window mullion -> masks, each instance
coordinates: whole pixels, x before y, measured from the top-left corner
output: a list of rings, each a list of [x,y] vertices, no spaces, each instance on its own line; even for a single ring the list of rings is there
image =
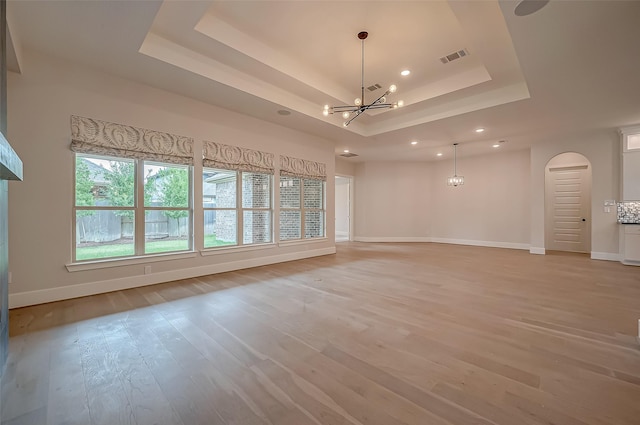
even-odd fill
[[[242,182],[244,177],[242,171],[236,171],[236,211],[237,233],[237,242],[239,246],[244,244],[244,210],[242,204],[242,193],[243,189]]]
[[[305,221],[304,192],[304,179],[300,177],[300,203],[301,219],[301,223],[300,230],[301,228],[300,237],[301,239],[305,239],[306,232],[305,227]]]
[[[188,167],[188,192],[189,190],[188,198],[189,202],[188,203],[189,216],[188,225],[189,232],[188,237],[188,250],[194,250],[195,243],[194,226],[194,217],[195,213],[194,208],[195,203],[194,184],[194,171],[193,167]],[[200,196],[200,200],[203,198]]]
[[[135,242],[135,255],[144,255],[145,235],[145,222],[146,220],[144,204],[144,160],[135,160],[135,181],[136,199],[134,213],[134,224],[135,234],[134,238]]]

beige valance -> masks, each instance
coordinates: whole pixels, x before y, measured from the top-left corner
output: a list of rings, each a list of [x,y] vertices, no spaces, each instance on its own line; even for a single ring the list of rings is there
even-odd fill
[[[206,167],[248,172],[269,173],[274,173],[274,155],[270,153],[213,142],[208,141],[204,141],[203,146],[203,166]]]
[[[192,138],[120,124],[90,118],[75,116],[71,116],[71,131],[72,135],[71,150],[80,153],[149,160],[161,162],[188,165],[193,165],[193,142]]]
[[[326,164],[302,159],[285,156],[280,155],[280,174],[284,176],[315,179],[320,180],[326,180]]]

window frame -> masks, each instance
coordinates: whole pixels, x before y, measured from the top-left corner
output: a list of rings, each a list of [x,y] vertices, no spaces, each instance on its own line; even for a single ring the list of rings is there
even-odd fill
[[[203,211],[203,221],[202,225],[203,237],[203,249],[206,251],[211,250],[232,249],[236,249],[244,247],[251,247],[269,245],[273,244],[275,239],[274,230],[274,174],[266,172],[235,170],[231,169],[208,167],[202,167],[202,175],[208,171],[217,171],[235,173],[235,208],[227,207],[204,207],[204,186],[203,189],[203,198],[201,203]],[[236,240],[235,244],[211,246],[204,246],[204,238],[206,234],[204,231],[204,216],[207,211],[236,211]],[[245,174],[262,174],[268,177],[269,184],[268,195],[269,205],[267,208],[261,207],[254,207],[252,208],[243,206],[243,179]],[[268,211],[270,216],[269,223],[269,241],[264,242],[244,243],[244,211]]]
[[[282,207],[282,187],[284,186],[279,185],[279,196],[280,206],[278,220],[279,218],[279,228],[281,231],[281,215],[283,211],[300,211],[300,219],[299,238],[282,239],[282,232],[279,233],[279,243],[286,243],[300,241],[308,241],[317,239],[326,238],[326,181],[321,179],[316,179],[308,177],[288,176],[280,176],[280,183],[283,179],[294,180],[299,180],[299,208]],[[305,207],[305,180],[318,181],[321,183],[321,208],[309,208]],[[322,217],[322,235],[306,237],[306,216],[307,212],[320,212]]]
[[[120,261],[135,258],[145,258],[157,256],[165,256],[169,254],[182,254],[194,252],[194,201],[193,166],[140,159],[103,155],[89,154],[74,152],[72,211],[72,250],[71,254],[72,264],[82,264],[96,262]],[[134,199],[133,206],[102,206],[98,205],[86,206],[78,206],[76,198],[77,172],[77,158],[92,158],[100,160],[130,162],[134,164]],[[133,211],[133,242],[134,250],[133,254],[107,257],[101,257],[77,260],[77,211],[111,211]],[[164,207],[146,206],[144,200],[145,192],[144,163],[159,166],[186,168],[188,177],[188,202],[186,207]],[[157,252],[145,253],[146,245],[146,211],[188,211],[187,227],[188,225],[187,249]]]

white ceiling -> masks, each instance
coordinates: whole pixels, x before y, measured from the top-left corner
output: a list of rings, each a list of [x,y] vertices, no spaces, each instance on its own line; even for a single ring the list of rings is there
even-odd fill
[[[500,150],[520,149],[577,133],[640,123],[640,24],[640,1],[552,1],[533,15],[518,17],[513,12],[518,2],[476,1],[125,1],[9,1],[8,10],[10,37],[16,51],[35,50],[276,123],[334,140],[337,154],[347,148],[361,156],[349,160],[435,160],[439,150],[450,156],[452,143],[460,142],[460,156],[492,152],[495,141],[506,140]],[[322,105],[350,104],[360,93],[361,44],[356,35],[362,29],[370,33],[365,45],[365,87],[379,82],[383,89],[366,95],[369,102],[392,83],[398,84],[398,93],[389,96],[391,101],[404,100],[406,107],[361,116],[344,129],[341,116],[322,116]],[[445,65],[438,58],[465,48],[470,55]],[[401,69],[411,69],[411,76],[400,77]],[[284,109],[292,112],[286,117],[276,112]],[[483,134],[473,132],[478,127],[487,128]]]

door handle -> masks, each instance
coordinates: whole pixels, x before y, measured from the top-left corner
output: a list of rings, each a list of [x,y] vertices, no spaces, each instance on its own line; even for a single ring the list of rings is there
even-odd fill
[[[584,222],[587,220],[584,218],[583,217],[581,221]]]

